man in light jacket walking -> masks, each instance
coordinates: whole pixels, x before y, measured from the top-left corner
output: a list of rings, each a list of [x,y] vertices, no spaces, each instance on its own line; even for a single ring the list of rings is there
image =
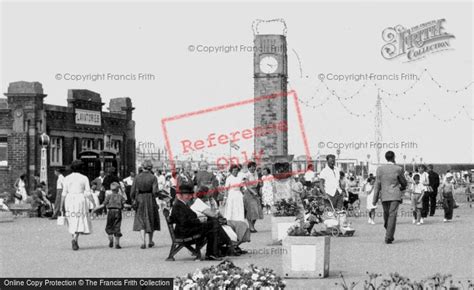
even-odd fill
[[[385,157],[388,163],[377,168],[376,173],[376,178],[374,192],[373,205],[375,206],[380,198],[382,202],[384,219],[384,226],[386,230],[385,243],[390,244],[394,241],[394,236],[399,205],[402,201],[402,191],[406,188],[407,184],[402,167],[395,164],[395,153],[392,151],[387,151]]]

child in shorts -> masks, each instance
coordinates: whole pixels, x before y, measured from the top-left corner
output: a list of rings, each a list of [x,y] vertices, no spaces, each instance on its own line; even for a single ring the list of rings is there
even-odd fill
[[[108,208],[107,209],[107,222],[105,230],[108,235],[109,239],[109,246],[110,248],[114,247],[114,237],[115,239],[115,248],[120,249],[121,247],[119,242],[122,235],[121,232],[122,210],[124,207],[128,207],[130,205],[125,204],[126,200],[119,192],[120,190],[120,186],[118,182],[113,182],[110,186],[111,194],[106,196],[103,204],[97,207],[93,210],[94,212],[104,207]]]
[[[414,183],[412,188],[411,197],[411,202],[413,213],[414,218],[413,220],[413,224],[419,225],[423,223],[423,219],[421,216],[421,210],[423,207],[422,203],[422,199],[425,193],[426,189],[426,188],[420,181],[420,177],[418,174],[413,177]]]
[[[444,210],[444,222],[448,222],[452,220],[453,215],[454,203],[454,184],[452,183],[453,177],[452,173],[447,173],[445,179],[441,185],[439,189],[440,197],[440,201],[442,202]]]

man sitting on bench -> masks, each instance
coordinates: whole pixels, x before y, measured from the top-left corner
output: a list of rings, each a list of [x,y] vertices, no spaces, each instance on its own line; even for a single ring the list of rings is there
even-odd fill
[[[176,199],[174,203],[170,217],[170,221],[176,224],[174,231],[177,238],[185,238],[192,237],[199,234],[202,236],[207,238],[206,260],[222,260],[219,256],[219,237],[222,232],[220,225],[216,219],[198,218],[197,214],[191,209],[189,205],[192,201],[194,192],[192,187],[183,184],[178,189],[176,193]]]

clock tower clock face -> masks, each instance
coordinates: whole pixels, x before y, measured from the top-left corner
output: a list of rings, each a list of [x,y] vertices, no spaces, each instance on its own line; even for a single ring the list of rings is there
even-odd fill
[[[262,57],[259,64],[261,73],[262,72],[268,74],[276,72],[278,68],[278,63],[277,59],[273,56],[265,56],[263,57]]]

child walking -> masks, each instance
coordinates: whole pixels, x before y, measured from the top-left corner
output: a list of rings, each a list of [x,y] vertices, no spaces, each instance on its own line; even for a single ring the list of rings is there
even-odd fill
[[[374,189],[375,177],[368,177],[367,182],[364,186],[364,191],[367,195],[367,209],[369,212],[369,216],[368,223],[371,224],[375,224],[374,217],[375,219],[375,209],[378,207],[375,205],[373,205]]]
[[[421,211],[423,207],[422,200],[426,190],[426,187],[420,181],[420,175],[416,174],[413,178],[414,182],[411,194],[411,201],[413,212],[414,219],[413,220],[413,224],[414,224],[418,225],[423,224],[423,219],[421,216]]]
[[[108,235],[110,248],[114,247],[114,237],[115,239],[115,248],[120,250],[120,237],[122,236],[121,229],[122,213],[122,209],[130,205],[125,204],[126,200],[119,192],[120,190],[120,186],[118,182],[113,182],[110,186],[111,194],[106,196],[103,204],[97,207],[93,210],[94,212],[105,207],[107,208],[107,222],[105,230]]]
[[[261,190],[262,194],[263,205],[266,211],[266,214],[271,214],[271,209],[273,205],[273,201],[275,192],[275,187],[273,177],[270,173],[270,169],[266,167],[262,170],[263,174],[262,181],[263,179],[263,185]]]
[[[454,185],[452,182],[453,177],[452,173],[447,173],[445,179],[440,187],[440,200],[443,204],[444,212],[444,222],[448,222],[452,220],[453,215],[454,203]]]

